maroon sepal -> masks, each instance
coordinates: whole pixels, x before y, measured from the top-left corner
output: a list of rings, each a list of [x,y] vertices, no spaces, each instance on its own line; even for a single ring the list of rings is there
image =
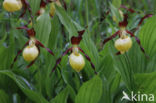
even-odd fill
[[[35,32],[34,28],[27,30],[27,32],[30,38],[31,37],[35,37],[36,32]]]
[[[15,29],[22,29],[26,30],[29,37],[35,37],[36,33],[34,29],[34,28],[29,29],[27,26],[21,26],[23,27],[18,27]]]
[[[70,48],[66,50],[61,56],[61,57],[56,60],[56,63],[51,72],[50,75],[51,76],[54,71],[55,71],[58,64],[60,64],[61,61],[63,56],[65,56],[67,53],[72,51],[72,48]]]
[[[71,41],[72,45],[76,45],[80,44],[81,39],[82,41],[82,36],[78,36],[78,37],[73,36],[71,39]]]
[[[127,14],[124,14],[124,20],[120,22],[119,23],[119,27],[126,27],[128,24],[128,20],[127,22],[128,16]]]
[[[22,49],[18,51],[18,52],[15,58],[14,59],[12,65],[11,63],[11,67],[12,69],[15,62],[16,62],[17,58],[22,52],[25,47],[29,44],[29,41],[27,41],[24,45]]]
[[[85,30],[81,30],[83,31],[78,31],[79,36],[82,36],[84,34]]]
[[[143,48],[139,39],[140,38],[138,38],[131,32],[127,30],[126,31],[127,33],[131,35],[131,37],[134,37],[135,38],[137,42],[140,47],[141,51],[144,53],[147,58],[149,58],[146,54],[144,48]]]
[[[54,56],[54,54],[50,49],[45,47],[40,41],[36,40],[35,44],[38,46],[39,46],[46,49],[46,51],[47,51],[52,55]]]
[[[72,36],[71,41],[72,45],[76,45],[80,44],[80,43],[82,39],[83,34],[85,33],[85,28],[84,30],[78,31],[78,36],[76,37],[77,36]],[[86,29],[88,27],[87,25]]]
[[[41,0],[40,4],[40,8],[45,8],[47,4],[44,0]]]
[[[136,13],[134,12],[136,11],[131,8],[126,7],[125,5],[121,5],[120,8],[123,8],[132,13]]]
[[[114,38],[118,35],[120,31],[115,32],[113,35],[112,35],[104,40],[102,46],[106,43]]]
[[[91,66],[93,69],[95,74],[97,74],[96,69],[95,71],[95,67],[90,58],[81,48],[78,48],[84,55],[89,62],[90,62]]]

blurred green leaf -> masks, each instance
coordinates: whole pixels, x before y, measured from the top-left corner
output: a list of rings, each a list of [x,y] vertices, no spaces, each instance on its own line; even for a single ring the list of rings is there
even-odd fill
[[[0,46],[2,46],[7,37],[6,33],[0,41]]]
[[[113,5],[114,4],[109,3],[110,5],[111,12],[112,14],[112,19],[118,24],[121,20],[122,22],[122,17],[119,12],[118,8]]]
[[[10,68],[10,66],[12,62],[14,55],[15,44],[14,37],[12,32],[11,30],[9,37],[8,48],[6,45],[2,45],[1,43],[0,50],[0,54],[4,54],[2,55],[0,55],[0,59],[2,62],[0,64],[0,69],[6,68]],[[6,38],[5,35],[4,37]]]
[[[72,24],[72,20],[71,17],[67,14],[63,8],[56,5],[55,4],[56,8],[56,13],[59,18],[61,22],[65,27],[69,33],[69,41],[70,39],[73,35],[77,35],[77,31],[73,23]]]
[[[145,52],[150,56],[148,57],[153,57],[155,55],[156,51],[156,45],[155,47],[156,41],[156,28],[155,30],[156,26],[156,16],[152,16],[154,17],[148,18],[148,19],[144,25],[142,27],[140,31],[139,36],[141,43],[145,50]]]
[[[51,48],[52,50],[55,49],[58,41],[57,42],[58,36],[60,34],[58,34],[60,30],[60,25],[59,24],[58,17],[56,15],[52,18],[51,25],[51,32],[49,38],[49,44],[48,42],[49,46],[48,44],[49,48]]]
[[[44,13],[38,17],[37,20],[36,24],[35,24],[36,38],[40,40],[43,44],[47,46],[48,44],[50,34],[51,30],[51,20],[49,19],[51,19],[49,15],[49,13]]]
[[[114,71],[114,63],[112,62],[114,62],[112,57],[109,55],[107,55],[103,57],[100,61],[100,66],[99,64],[100,71],[100,75],[104,75],[108,80],[109,78],[112,74]]]
[[[28,0],[30,4],[32,11],[33,15],[35,15],[39,9],[40,7],[40,1],[42,0]]]
[[[97,76],[95,76],[95,77],[83,84],[79,91],[78,92],[77,97],[76,95],[75,103],[98,103],[101,97],[102,93],[102,80]]]
[[[64,90],[59,93],[54,99],[52,99],[50,103],[67,103],[67,99],[69,94],[68,89],[70,88],[67,86]]]
[[[136,89],[135,87],[136,90],[135,90],[137,94],[138,90],[141,94],[153,94],[155,97],[156,93],[156,88],[155,90],[156,84],[156,72],[152,72],[154,73],[148,73],[136,74],[135,77],[135,85]],[[148,103],[146,102],[140,102],[143,103]]]
[[[9,77],[13,80],[15,81],[13,82],[17,82],[16,83],[19,87],[24,93],[27,97],[36,103],[48,103],[48,101],[40,94],[32,90],[33,89],[31,85],[32,84],[28,84],[30,83],[25,79],[22,77],[17,75],[10,71],[6,70],[1,70],[0,73],[1,74],[7,75]]]
[[[0,91],[0,102],[3,103],[12,103],[10,102],[9,101],[9,97],[6,93],[5,91],[1,90]]]
[[[112,3],[116,8],[120,8],[121,2],[121,0],[113,0]]]

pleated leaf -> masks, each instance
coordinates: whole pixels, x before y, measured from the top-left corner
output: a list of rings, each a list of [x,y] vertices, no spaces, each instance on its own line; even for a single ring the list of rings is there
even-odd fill
[[[5,91],[1,90],[0,91],[0,102],[3,103],[9,103],[9,97],[6,93]]]
[[[156,41],[156,28],[155,30],[156,26],[156,16],[152,16],[154,17],[148,18],[148,19],[141,29],[139,35],[140,41],[141,39],[141,44],[142,44],[147,54],[151,57],[154,55],[155,55],[156,51],[156,45],[155,47]]]
[[[49,19],[51,19],[49,15],[49,13],[45,13],[43,14],[37,18],[37,23],[35,25],[36,36],[38,40],[39,39],[44,45],[48,45],[49,36],[51,31],[51,20]]]
[[[22,77],[17,75],[10,71],[6,70],[1,70],[0,73],[1,74],[8,76],[10,78],[15,82],[16,82],[16,83],[23,92],[28,98],[36,103],[48,103],[48,101],[45,101],[47,100],[43,97],[42,96],[41,94],[36,92],[31,89],[33,89],[31,85],[27,80]]]
[[[73,35],[77,35],[77,31],[73,23],[72,24],[72,20],[71,17],[67,14],[63,8],[56,5],[55,4],[56,8],[56,13],[60,20],[63,25],[64,25],[67,30],[69,34],[69,41],[70,39]]]
[[[50,103],[67,103],[68,93],[69,95],[68,91],[69,87],[68,86],[62,91],[52,100],[51,101]]]
[[[102,80],[97,76],[95,76],[95,77],[83,84],[78,92],[77,97],[76,95],[75,103],[98,103],[101,97],[102,93]]]
[[[147,94],[149,97],[149,94],[153,94],[155,97],[156,93],[156,88],[155,90],[156,84],[156,72],[152,72],[154,73],[148,73],[136,74],[135,77],[135,81],[136,93],[140,92],[140,94]],[[139,102],[142,103],[148,103],[146,102]],[[154,101],[153,103],[155,103]]]

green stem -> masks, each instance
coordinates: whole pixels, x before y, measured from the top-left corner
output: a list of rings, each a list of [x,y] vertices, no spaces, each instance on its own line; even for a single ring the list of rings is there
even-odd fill
[[[80,80],[81,85],[83,82],[83,77],[81,72],[78,73]]]

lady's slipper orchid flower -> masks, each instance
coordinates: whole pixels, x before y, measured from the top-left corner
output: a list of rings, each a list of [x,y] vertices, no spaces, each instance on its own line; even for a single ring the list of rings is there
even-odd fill
[[[29,29],[27,26],[22,26],[24,27],[20,27],[16,29],[24,29],[26,30],[29,37],[29,39],[21,50],[19,50],[11,66],[12,68],[14,63],[17,59],[17,58],[22,52],[23,50],[23,54],[22,54],[25,61],[27,61],[31,63],[26,67],[28,68],[32,65],[33,65],[38,56],[40,52],[40,47],[45,48],[51,55],[55,55],[54,54],[50,49],[45,47],[40,41],[35,38],[35,34],[36,34],[34,30],[34,28]]]
[[[21,0],[4,0],[3,5],[4,9],[9,12],[14,12],[20,10],[21,10],[22,6],[22,4]]]
[[[115,44],[115,47],[119,52],[116,53],[117,55],[122,54],[128,51],[132,46],[132,42],[131,38],[132,37],[134,37],[136,40],[141,49],[142,52],[147,56],[145,53],[145,51],[143,47],[142,48],[141,43],[139,39],[139,38],[134,35],[134,32],[132,32],[126,29],[126,28],[128,24],[128,19],[127,21],[128,17],[128,14],[124,14],[124,20],[120,22],[119,21],[119,25],[120,29],[112,35],[104,40],[103,43],[103,45],[109,41],[110,40],[111,40],[117,36],[119,36],[119,39],[116,40],[114,46]],[[152,14],[148,14],[146,15],[142,18],[141,19],[138,25],[134,30],[134,31],[138,30],[140,26],[144,20],[145,19],[149,17],[152,17]],[[128,11],[132,13],[136,12],[132,9],[128,9],[127,7],[123,6],[120,7],[123,8],[124,8]],[[128,36],[127,34],[129,34],[131,37]]]
[[[66,55],[67,53],[71,52],[70,56],[69,57],[69,61],[70,65],[72,68],[73,69],[77,72],[79,72],[83,69],[85,65],[85,61],[83,57],[79,52],[79,51],[84,54],[84,55],[86,58],[90,63],[96,75],[98,73],[95,71],[95,67],[90,58],[86,53],[85,55],[85,52],[79,47],[78,46],[81,40],[82,40],[82,36],[85,31],[84,30],[82,31],[77,32],[79,33],[79,36],[75,37],[74,35],[71,39],[72,47],[66,50],[61,56],[61,57],[56,60],[56,63],[52,70],[53,73],[55,71],[57,66],[61,61],[62,57]]]

